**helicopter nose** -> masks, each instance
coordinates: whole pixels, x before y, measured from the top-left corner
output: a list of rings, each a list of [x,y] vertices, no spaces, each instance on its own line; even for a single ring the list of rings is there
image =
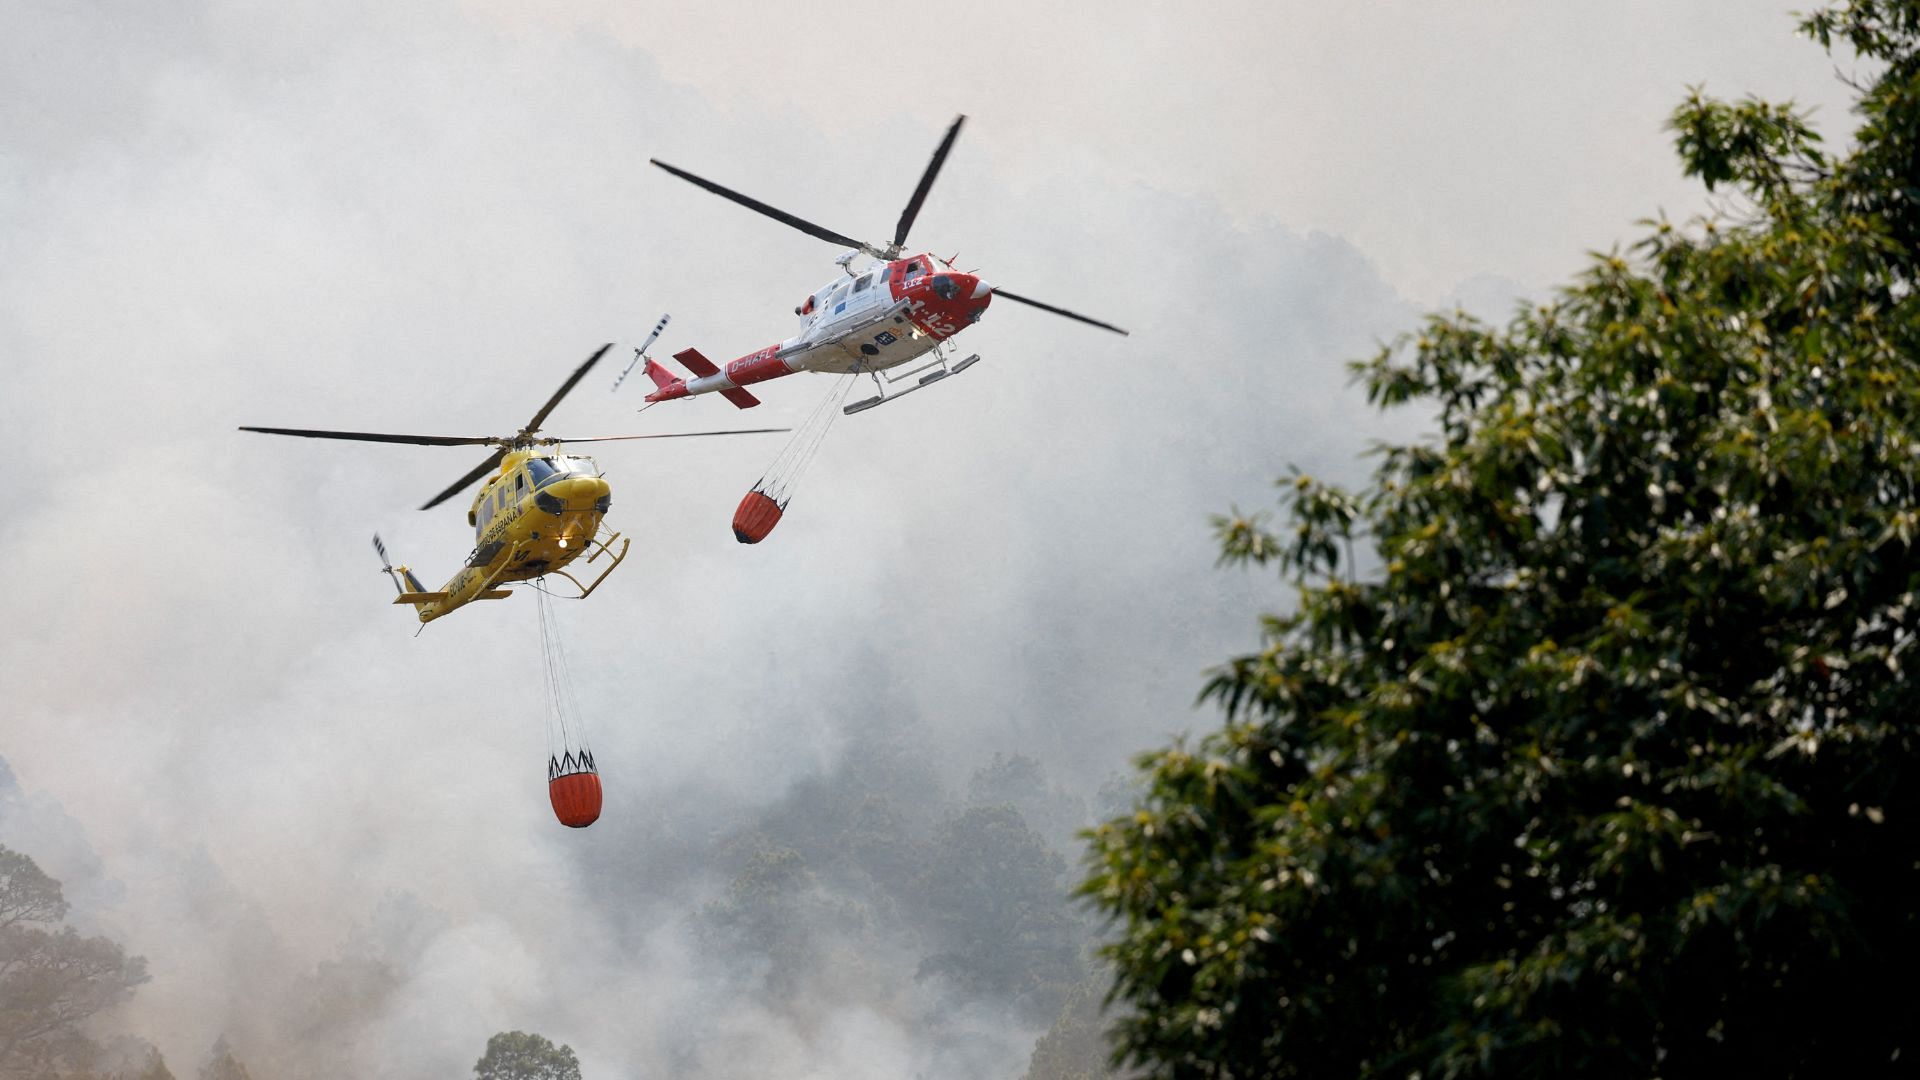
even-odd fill
[[[976,301],[988,297],[992,288],[983,279],[971,274],[951,272],[939,275],[934,279],[933,288],[936,294],[946,301],[957,301],[964,297]]]
[[[563,502],[568,509],[585,509],[610,495],[610,485],[601,477],[577,476],[554,482],[548,486],[548,492]]]

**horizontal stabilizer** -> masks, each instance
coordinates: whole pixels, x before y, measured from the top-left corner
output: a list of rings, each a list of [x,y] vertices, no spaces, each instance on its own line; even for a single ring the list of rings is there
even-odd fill
[[[740,409],[745,409],[757,406],[761,401],[744,389],[736,388],[719,391],[720,395]]]
[[[444,601],[449,598],[449,593],[442,591],[410,591],[401,593],[396,597],[395,604],[419,604]]]
[[[719,368],[695,348],[690,348],[674,354],[675,358],[697,377],[705,377],[719,374]]]
[[[472,599],[477,600],[493,600],[506,598],[512,595],[511,590],[499,589],[479,593]]]

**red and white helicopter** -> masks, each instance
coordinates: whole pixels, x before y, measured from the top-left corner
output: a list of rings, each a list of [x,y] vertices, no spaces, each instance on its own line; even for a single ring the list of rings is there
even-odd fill
[[[760,402],[743,387],[803,371],[871,374],[880,394],[844,407],[847,415],[868,409],[964,370],[980,360],[976,354],[949,365],[944,343],[979,319],[996,295],[1123,335],[1127,332],[1113,325],[1007,291],[928,253],[902,255],[907,235],[966,118],[962,115],[952,123],[899,219],[891,243],[876,246],[832,231],[655,159],[651,164],[716,194],[818,238],[852,249],[836,260],[846,274],[809,295],[795,310],[804,322],[799,335],[740,357],[721,368],[692,347],[673,355],[693,373],[691,378],[678,377],[648,357],[644,369],[658,389],[645,398],[650,404],[716,392],[743,410]],[[935,357],[922,367],[882,381],[879,373],[911,362],[931,352]],[[862,253],[877,261],[858,274],[850,266]],[[904,389],[889,392],[887,388],[915,375],[921,376]]]

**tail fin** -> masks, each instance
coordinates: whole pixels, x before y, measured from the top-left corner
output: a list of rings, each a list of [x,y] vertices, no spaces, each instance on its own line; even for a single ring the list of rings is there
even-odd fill
[[[682,381],[663,366],[650,358],[645,358],[644,363],[644,372],[654,383],[659,390],[665,390]]]
[[[383,542],[376,533],[373,538],[373,543],[383,563],[383,571],[392,578],[397,590],[396,604],[404,603],[418,606],[432,601],[445,599],[447,594],[428,591],[410,569],[404,565],[396,567],[391,564]]]

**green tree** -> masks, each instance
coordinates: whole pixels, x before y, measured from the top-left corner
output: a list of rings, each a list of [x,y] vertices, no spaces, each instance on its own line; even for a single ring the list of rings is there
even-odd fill
[[[581,1080],[581,1073],[575,1052],[567,1045],[555,1046],[549,1039],[537,1034],[514,1031],[499,1033],[490,1038],[484,1056],[474,1065],[477,1080]]]
[[[68,910],[59,883],[44,873],[30,857],[0,845],[0,1075],[43,1075],[91,1058],[92,1047],[81,1028],[95,1014],[128,998],[147,977],[143,958],[127,956],[119,945],[103,937],[83,937],[70,927],[59,927]]]
[[[1226,558],[1276,566],[1299,587],[1294,613],[1268,618],[1262,648],[1221,668],[1206,692],[1228,715],[1224,730],[1141,760],[1149,785],[1134,813],[1097,829],[1086,893],[1113,918],[1122,1051],[1158,1076],[1877,1075],[1911,1068],[1920,1003],[1909,982],[1920,958],[1920,802],[1913,679],[1920,578],[1920,306],[1914,298],[1920,195],[1920,0],[1856,0],[1811,15],[1802,28],[1824,44],[1843,39],[1881,74],[1862,91],[1855,149],[1830,156],[1793,108],[1692,96],[1672,116],[1684,169],[1735,202],[1719,217],[1680,228],[1659,221],[1628,255],[1601,257],[1553,304],[1522,312],[1503,330],[1444,316],[1357,368],[1373,402],[1431,408],[1438,436],[1384,449],[1369,489],[1352,494],[1299,476],[1286,483],[1286,527],[1239,515],[1218,521]],[[1378,556],[1364,576],[1341,560],[1357,541]]]

